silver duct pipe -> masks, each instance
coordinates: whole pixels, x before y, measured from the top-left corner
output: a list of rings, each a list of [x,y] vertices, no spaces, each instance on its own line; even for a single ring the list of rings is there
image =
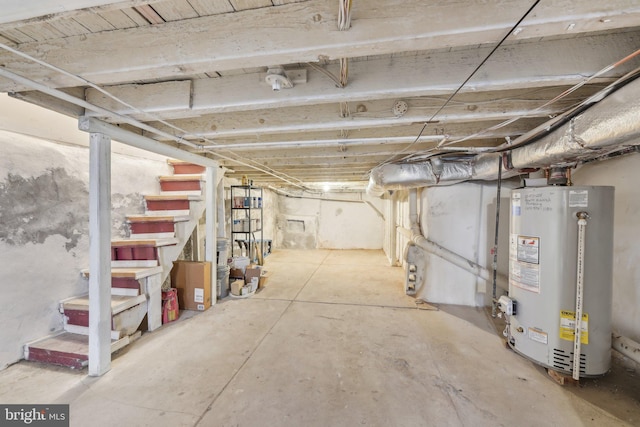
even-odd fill
[[[533,143],[513,149],[510,154],[513,170],[505,172],[504,178],[516,175],[518,169],[569,165],[584,160],[596,158],[621,149],[626,145],[640,145],[640,79],[636,79],[577,116],[562,126]],[[434,164],[430,161],[413,164],[387,164],[372,169],[367,190],[369,195],[381,196],[387,190],[404,189],[435,185],[452,184],[468,180],[496,180],[498,173],[498,153],[478,154],[474,159],[468,162],[452,162],[442,161],[442,172],[438,177],[434,170]]]
[[[369,183],[366,191],[368,194],[379,197],[387,190],[396,190],[410,188],[415,188],[432,185],[443,184],[453,184],[471,179],[473,176],[473,169],[471,164],[464,163],[442,162],[436,166],[435,171],[430,160],[424,163],[408,164],[388,164],[374,168],[371,172]]]
[[[637,145],[640,137],[640,78],[604,99],[583,113],[573,118],[566,124],[557,130],[545,136],[535,143],[512,151],[512,163],[515,168],[557,166],[569,164],[601,156],[620,149],[626,144],[631,145]]]

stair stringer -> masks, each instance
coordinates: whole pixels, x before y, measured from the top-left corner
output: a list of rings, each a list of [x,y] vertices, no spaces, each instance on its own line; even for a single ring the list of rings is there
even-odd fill
[[[161,283],[163,283],[169,275],[173,266],[173,262],[178,259],[195,228],[199,223],[202,216],[205,210],[206,202],[204,201],[190,201],[190,220],[181,222],[175,224],[176,232],[176,237],[179,241],[176,245],[166,246],[158,248],[158,253],[159,263],[162,268]]]

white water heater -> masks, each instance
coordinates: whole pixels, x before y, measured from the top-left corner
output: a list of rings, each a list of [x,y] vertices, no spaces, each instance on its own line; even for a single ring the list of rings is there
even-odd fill
[[[614,187],[588,186],[552,186],[548,187],[532,187],[513,190],[511,194],[509,296],[500,298],[500,307],[507,315],[508,325],[505,334],[511,348],[523,356],[548,368],[568,374],[573,374],[574,378],[603,375],[610,366]],[[583,319],[577,330],[576,314]],[[579,368],[574,369],[574,363],[579,361]],[[575,340],[577,331],[581,339]],[[578,349],[579,358],[573,356]]]

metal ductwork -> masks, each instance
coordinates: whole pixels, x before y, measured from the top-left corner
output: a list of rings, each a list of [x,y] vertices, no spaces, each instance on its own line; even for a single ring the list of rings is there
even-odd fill
[[[623,149],[627,146],[640,145],[640,79],[636,79],[605,98],[590,108],[572,118],[568,122],[532,143],[525,141],[515,143],[516,147],[510,150],[510,169],[503,172],[503,178],[517,175],[520,169],[568,165],[595,158]],[[437,185],[448,185],[470,180],[496,180],[498,175],[499,153],[483,153],[465,161],[450,161],[439,158],[436,164],[433,159],[419,163],[390,163],[375,168],[371,171],[367,194],[381,196],[387,190],[405,189]]]

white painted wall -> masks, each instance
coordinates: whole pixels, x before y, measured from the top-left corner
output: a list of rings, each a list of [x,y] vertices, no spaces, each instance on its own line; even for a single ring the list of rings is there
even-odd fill
[[[491,270],[492,266],[492,256],[490,251],[494,241],[496,186],[491,184],[464,183],[452,186],[432,187],[423,190],[419,203],[420,220],[424,235],[430,240],[454,252]],[[426,262],[425,285],[418,290],[417,297],[433,303],[455,304],[475,306],[482,306],[491,303],[492,283],[482,280],[435,255],[425,254]],[[501,212],[503,213],[500,226],[502,242],[506,244],[508,237],[508,188],[503,188]],[[498,272],[508,275],[508,253],[501,251],[499,255]]]
[[[343,249],[381,249],[384,235],[384,221],[380,211],[383,205],[378,199],[374,205],[377,212],[369,205],[361,203],[330,201],[322,201],[320,205],[318,239],[318,247],[322,248]]]
[[[48,141],[55,142],[65,145],[75,145],[89,147],[89,135],[85,132],[78,130],[78,124],[76,119],[12,98],[5,94],[0,92],[0,130],[3,130]],[[112,146],[112,153],[122,154],[149,159],[163,161],[166,157],[113,141]]]
[[[615,331],[640,343],[640,213],[640,188],[638,181],[640,166],[640,154],[633,154],[615,159],[589,164],[578,169],[573,175],[574,185],[615,185],[613,277],[613,296],[612,309],[613,327]]]
[[[0,130],[0,289],[3,303],[0,318],[0,370],[20,359],[23,344],[62,329],[62,319],[57,310],[59,300],[87,292],[87,282],[80,277],[80,271],[88,266],[88,199],[89,153],[86,147],[74,145],[64,145]],[[142,194],[159,192],[157,176],[171,172],[166,160],[152,159],[115,153],[112,159],[113,236],[125,235],[124,214],[143,212]]]
[[[371,199],[359,193],[327,193],[322,200],[316,196],[290,197],[282,195],[277,195],[276,236],[276,246],[283,248],[312,249],[318,248],[335,249],[382,249],[384,236],[384,220],[379,214],[384,208],[384,202],[376,198]],[[363,202],[367,200],[374,205],[375,209]],[[349,199],[339,201],[333,199]]]
[[[640,170],[640,154],[633,154],[615,159],[584,165],[573,173],[574,185],[610,185],[616,187],[614,231],[613,320],[613,327],[615,331],[636,341],[640,341],[640,246],[639,212],[640,208],[640,187],[637,183],[638,170]],[[479,264],[491,269],[492,256],[490,252],[494,239],[496,189],[494,183],[482,184],[465,183],[454,186],[423,188],[419,204],[421,222],[425,235],[433,241]],[[490,304],[492,284],[477,279],[470,274],[433,255],[424,254],[427,259],[426,286],[419,290],[417,297],[430,302],[479,306]],[[503,186],[499,243],[498,272],[508,276],[508,235],[510,190],[516,183],[508,182]],[[399,192],[397,225],[408,227],[408,205],[403,192]],[[406,245],[407,239],[398,233],[398,244]]]

